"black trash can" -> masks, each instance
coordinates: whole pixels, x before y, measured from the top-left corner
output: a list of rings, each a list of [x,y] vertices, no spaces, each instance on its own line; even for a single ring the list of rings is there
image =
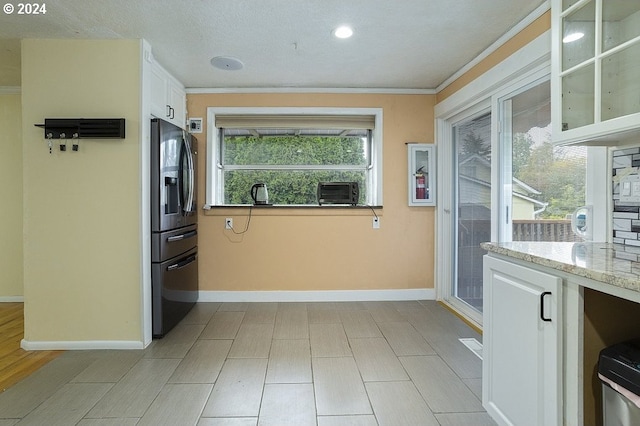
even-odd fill
[[[617,344],[606,348],[601,351],[599,356],[598,375],[602,383],[603,415],[604,426],[627,426],[640,425],[640,339],[635,339]]]

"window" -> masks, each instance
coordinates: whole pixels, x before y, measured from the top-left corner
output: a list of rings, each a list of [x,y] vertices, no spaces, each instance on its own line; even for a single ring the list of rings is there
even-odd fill
[[[570,218],[572,213],[586,202],[587,146],[554,146],[551,140],[551,93],[549,80],[545,77],[515,90],[498,99],[503,129],[500,135],[502,174],[502,191],[505,220],[501,220],[500,241],[547,241],[564,242],[583,241],[581,237],[573,233]]]
[[[380,173],[381,165],[381,110],[344,109],[339,111],[323,109],[277,109],[209,108],[209,123],[214,123],[213,130],[209,132],[209,159],[212,166],[208,168],[207,205],[241,205],[252,204],[250,189],[254,183],[266,183],[269,194],[269,202],[275,205],[318,205],[316,193],[318,182],[357,182],[360,190],[359,204],[377,205],[381,203]]]

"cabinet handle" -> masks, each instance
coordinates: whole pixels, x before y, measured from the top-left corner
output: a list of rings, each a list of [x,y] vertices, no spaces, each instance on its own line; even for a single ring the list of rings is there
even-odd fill
[[[174,108],[170,107],[170,119],[174,119],[175,117],[175,112]]]
[[[167,104],[166,107],[166,112],[167,110],[166,116],[167,118],[171,118],[171,109],[172,109],[170,105]]]
[[[550,322],[553,320],[550,318],[546,318],[544,315],[544,304],[545,296],[548,295],[552,295],[552,293],[550,292],[542,292],[540,296],[540,316],[541,320],[546,322]]]

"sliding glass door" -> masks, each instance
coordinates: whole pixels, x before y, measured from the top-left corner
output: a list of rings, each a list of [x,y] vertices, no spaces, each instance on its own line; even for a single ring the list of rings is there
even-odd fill
[[[491,112],[483,112],[478,115],[454,124],[452,128],[455,160],[455,207],[452,213],[455,218],[454,270],[455,284],[452,295],[470,309],[482,313],[482,257],[485,253],[479,243],[491,241],[492,180],[491,141]]]
[[[501,128],[500,134],[501,180],[500,203],[503,207],[500,234],[501,241],[582,241],[580,237],[572,232],[570,216],[577,208],[585,204],[587,147],[556,147],[551,142],[550,92],[549,80],[544,80],[525,87],[499,100]]]
[[[583,147],[556,147],[551,143],[550,90],[548,78],[541,78],[510,90],[495,94],[484,108],[476,107],[447,121],[448,145],[440,159],[447,174],[442,193],[452,194],[443,202],[451,207],[442,208],[443,224],[447,229],[439,243],[445,261],[438,264],[449,270],[441,274],[445,300],[472,321],[482,324],[483,287],[482,258],[486,253],[480,246],[481,242],[536,241],[580,241],[572,231],[570,217],[575,209],[585,204],[586,156],[587,150]]]

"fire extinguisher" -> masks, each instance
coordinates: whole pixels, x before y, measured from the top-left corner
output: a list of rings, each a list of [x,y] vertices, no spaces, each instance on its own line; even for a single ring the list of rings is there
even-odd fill
[[[416,199],[424,199],[426,198],[425,183],[425,176],[423,172],[422,171],[422,167],[415,173],[416,179]]]

